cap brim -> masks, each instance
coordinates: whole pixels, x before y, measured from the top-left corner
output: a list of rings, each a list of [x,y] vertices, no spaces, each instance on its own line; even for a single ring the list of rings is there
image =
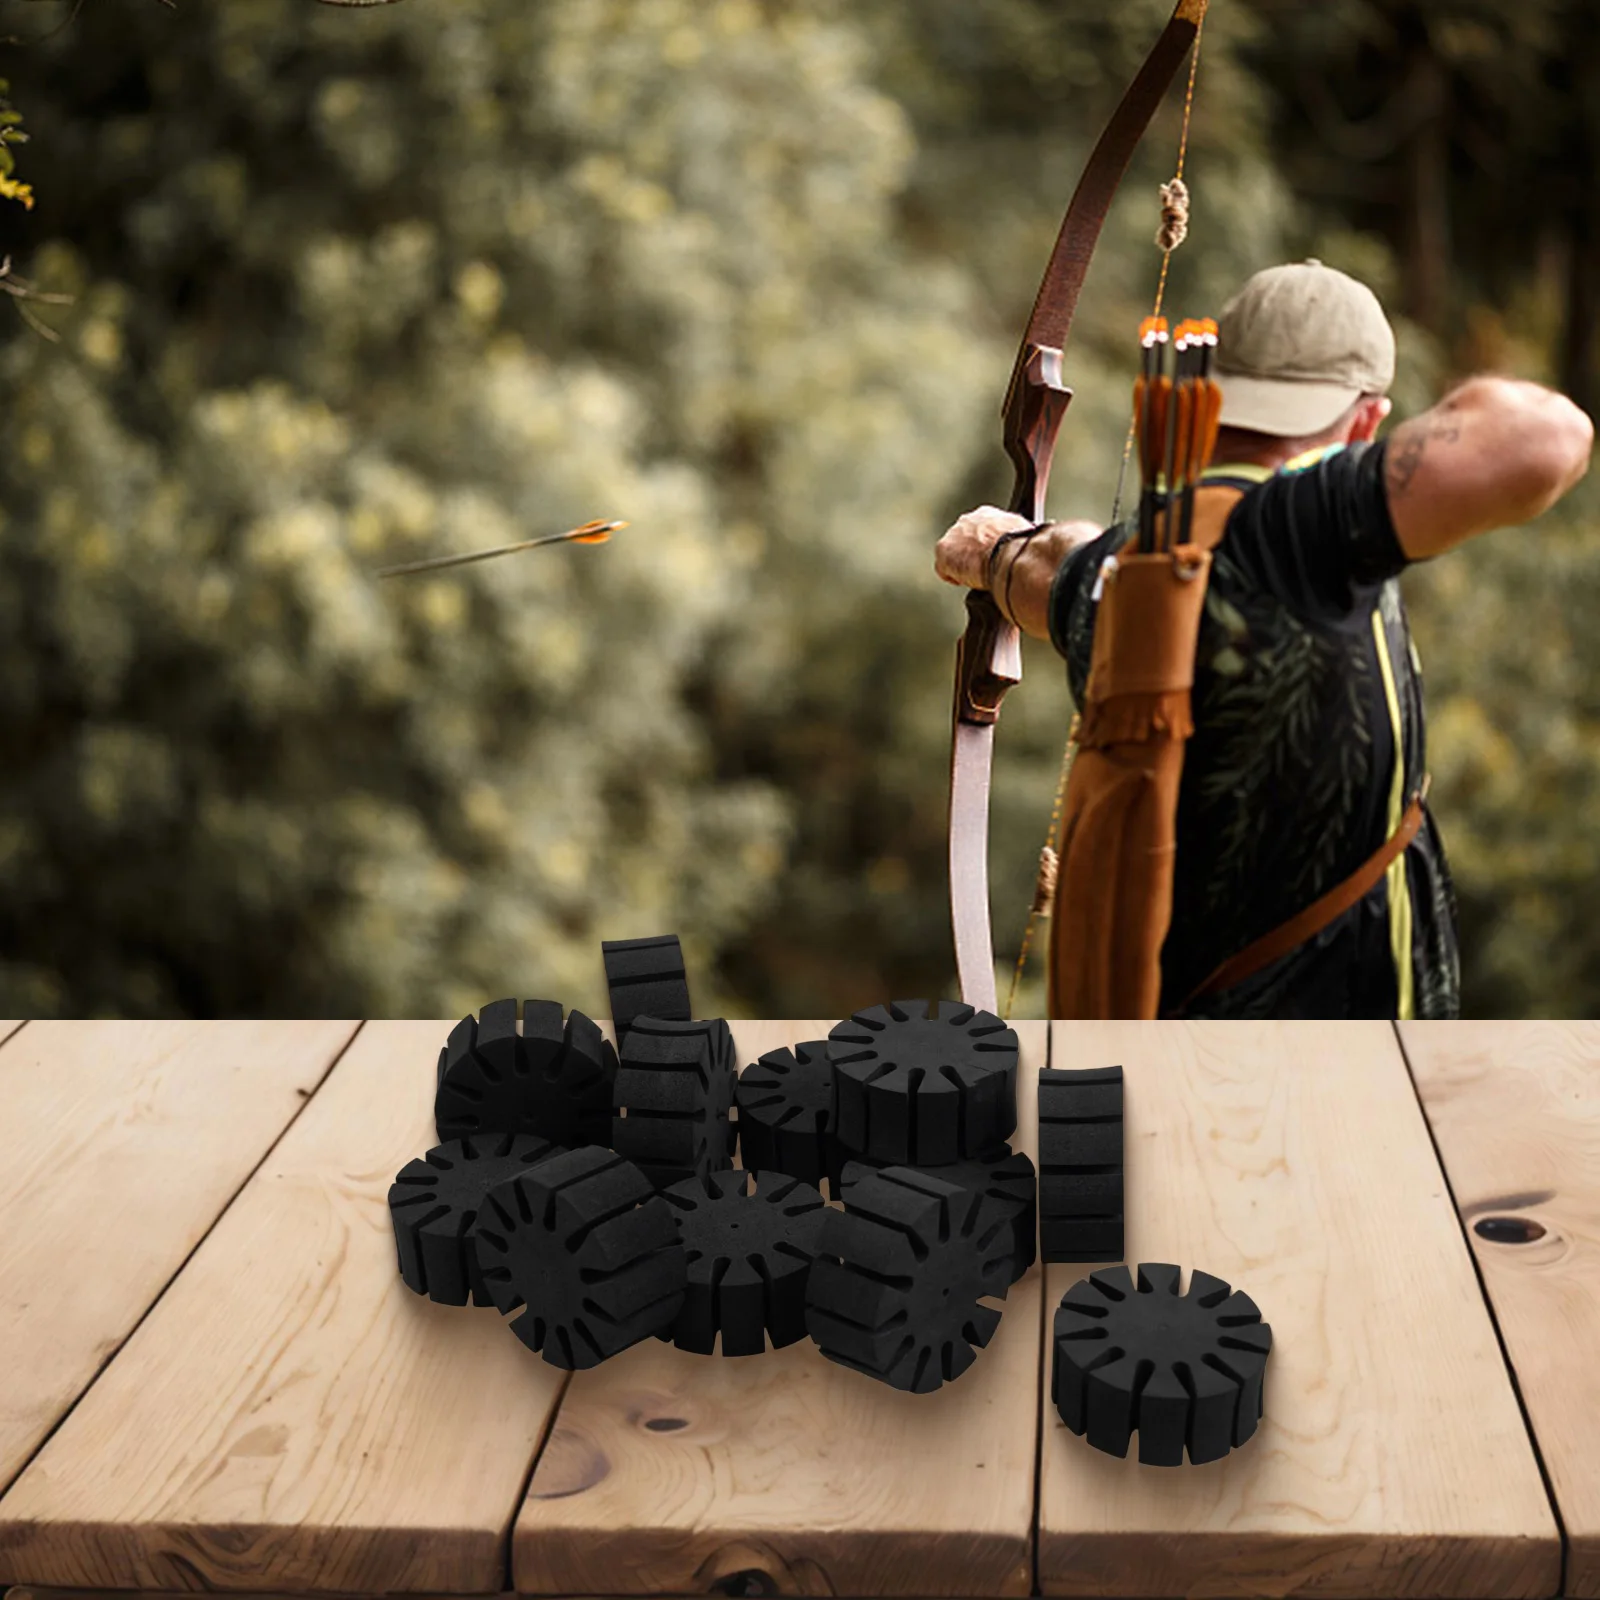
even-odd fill
[[[1217,370],[1215,375],[1223,394],[1221,425],[1286,438],[1297,438],[1319,433],[1332,426],[1363,395],[1360,389],[1330,383],[1257,377]]]

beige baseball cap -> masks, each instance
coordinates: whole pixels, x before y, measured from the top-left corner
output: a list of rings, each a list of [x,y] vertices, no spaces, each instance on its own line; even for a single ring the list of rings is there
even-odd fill
[[[1222,424],[1281,437],[1302,437],[1326,430],[1364,394],[1385,394],[1395,378],[1395,337],[1379,301],[1369,288],[1346,274],[1313,260],[1263,270],[1252,277],[1222,311],[1215,371],[1223,393]]]

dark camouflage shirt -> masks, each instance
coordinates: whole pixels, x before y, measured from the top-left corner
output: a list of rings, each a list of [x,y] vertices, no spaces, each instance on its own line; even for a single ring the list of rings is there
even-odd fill
[[[1206,477],[1244,490],[1215,554],[1197,653],[1193,737],[1188,746],[1179,801],[1173,919],[1163,952],[1162,1014],[1225,1017],[1379,1018],[1456,1016],[1460,1009],[1454,892],[1432,816],[1383,881],[1322,932],[1244,982],[1185,1008],[1183,1002],[1220,963],[1282,924],[1355,872],[1391,834],[1426,772],[1422,677],[1396,578],[1407,564],[1389,516],[1381,444],[1321,451],[1271,475],[1255,469],[1218,467]],[[1054,578],[1050,630],[1080,705],[1089,671],[1099,568],[1136,530],[1126,521],[1069,555]]]

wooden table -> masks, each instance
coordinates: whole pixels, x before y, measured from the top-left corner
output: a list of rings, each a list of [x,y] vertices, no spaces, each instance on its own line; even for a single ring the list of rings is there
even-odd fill
[[[696,1358],[652,1339],[588,1373],[562,1374],[525,1350],[491,1311],[431,1306],[400,1284],[384,1197],[395,1170],[431,1144],[431,1070],[448,1023],[101,1023],[0,1024],[0,1114],[11,1159],[0,1176],[0,1583],[13,1597],[224,1590],[250,1594],[754,1594],[948,1596],[1600,1597],[1600,1026],[1022,1023],[1017,1146],[1035,1156],[1037,1070],[1123,1063],[1127,1083],[1128,1258],[1201,1267],[1250,1291],[1275,1330],[1263,1425],[1249,1446],[1206,1468],[1157,1469],[1103,1456],[1066,1432],[1049,1403],[1048,1322],[1079,1267],[1037,1265],[1009,1291],[999,1331],[967,1375],[930,1396],[904,1395],[823,1359],[808,1342],[755,1359]],[[827,1032],[829,1021],[734,1024],[741,1059]]]

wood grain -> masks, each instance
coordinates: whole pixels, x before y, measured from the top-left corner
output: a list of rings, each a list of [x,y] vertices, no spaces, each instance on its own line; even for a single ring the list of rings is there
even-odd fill
[[[1568,1537],[1567,1595],[1600,1598],[1600,1023],[1403,1023],[1401,1038],[1520,1387]],[[1527,1243],[1497,1242],[1473,1232],[1474,1224],[1491,1215],[1535,1225],[1543,1234]]]
[[[1504,1364],[1393,1031],[1385,1024],[1054,1024],[1052,1065],[1067,1068],[1123,1064],[1126,1079],[1127,1241],[1130,1262],[1159,1261],[1210,1271],[1252,1294],[1274,1332],[1263,1421],[1254,1439],[1219,1463],[1164,1470],[1106,1456],[1066,1431],[1046,1398],[1041,1474],[1039,1577],[1045,1595],[1548,1597],[1559,1585],[1559,1538]],[[1063,1292],[1088,1269],[1051,1266],[1046,1286],[1046,1335]]]
[[[931,1395],[906,1395],[824,1359],[807,1340],[757,1359],[698,1357],[653,1340],[572,1379],[513,1535],[513,1576],[518,1591],[565,1594],[705,1593],[717,1584],[735,1592],[829,1595],[1027,1595],[1032,1584],[1031,1535],[1038,1410],[1039,1272],[1037,1264],[1009,1293],[998,1332],[967,1374]],[[1024,1025],[1018,1096],[1024,1122],[1013,1146],[1036,1154],[1036,1075],[1046,1048],[1046,1024]],[[780,1045],[826,1036],[830,1023],[735,1024],[741,1063]]]
[[[385,1194],[398,1167],[432,1144],[433,1063],[449,1023],[368,1023],[306,1110],[107,1371],[0,1504],[0,1580],[95,1588],[493,1592],[505,1586],[505,1540],[535,1452],[562,1385],[562,1376],[532,1356],[488,1309],[437,1307],[407,1292],[399,1278]]]
[[[11,1035],[0,1049],[0,1096],[8,1155],[0,1180],[0,1484],[2,1491],[130,1332],[317,1085],[356,1030],[355,1022],[232,1023],[150,1022],[0,1023]]]
[[[131,1592],[123,1590],[41,1586],[29,1584],[0,1590],[0,1600],[132,1600]],[[286,1600],[287,1591],[233,1591],[229,1600]],[[190,1592],[171,1590],[137,1590],[139,1600],[189,1600]],[[510,1591],[497,1596],[484,1596],[481,1600],[512,1600]],[[411,1595],[407,1600],[433,1600],[429,1595]],[[339,1600],[338,1595],[322,1595],[318,1600]],[[367,1597],[351,1595],[346,1600],[367,1600]]]

